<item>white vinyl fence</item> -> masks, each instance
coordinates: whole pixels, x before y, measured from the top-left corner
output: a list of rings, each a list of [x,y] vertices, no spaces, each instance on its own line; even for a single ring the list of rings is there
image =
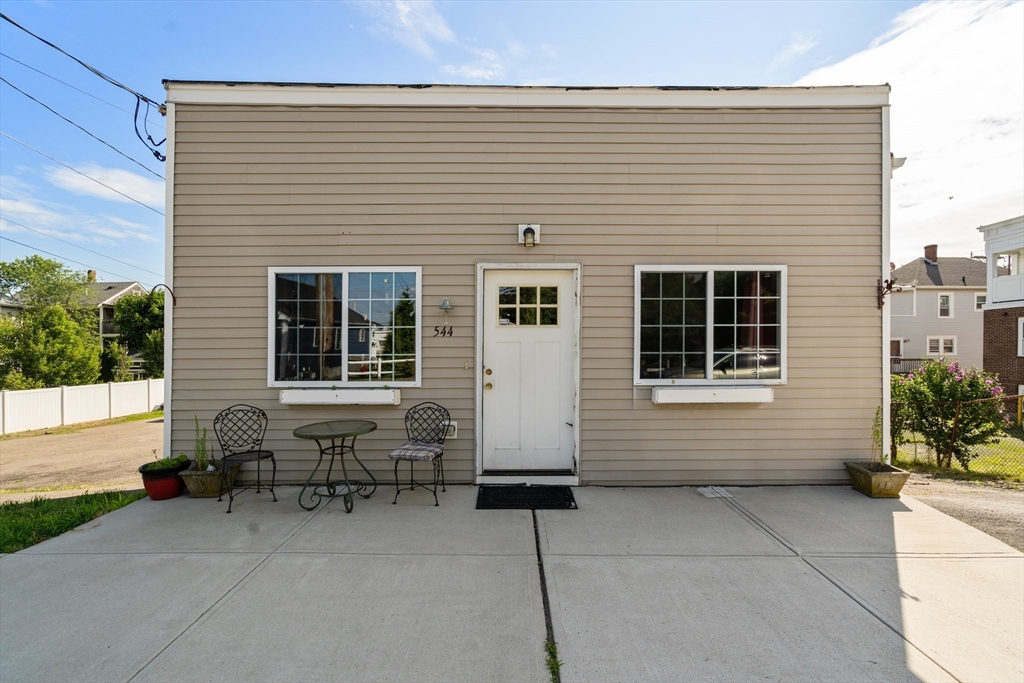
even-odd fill
[[[5,434],[107,419],[151,411],[164,402],[164,379],[152,379],[139,381],[17,391],[0,391],[0,434]]]

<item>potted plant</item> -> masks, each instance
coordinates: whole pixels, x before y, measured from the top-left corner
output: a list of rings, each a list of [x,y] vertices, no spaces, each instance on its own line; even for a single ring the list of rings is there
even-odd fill
[[[872,450],[870,462],[848,462],[844,463],[851,478],[854,489],[872,498],[898,498],[901,490],[910,475],[908,471],[893,466],[883,461],[882,452],[882,420],[881,407],[877,407],[873,422],[872,437]]]
[[[218,461],[209,455],[208,446],[207,431],[205,427],[200,429],[197,416],[195,416],[195,427],[194,460],[190,461],[187,469],[181,472],[181,476],[190,493],[190,497],[197,498],[206,498],[219,497],[223,491],[232,486],[240,464],[232,464],[225,473],[223,461]]]
[[[142,476],[143,484],[145,491],[152,500],[163,500],[176,497],[182,493],[185,486],[180,473],[189,466],[189,459],[183,454],[173,458],[167,457],[140,466],[138,470]]]

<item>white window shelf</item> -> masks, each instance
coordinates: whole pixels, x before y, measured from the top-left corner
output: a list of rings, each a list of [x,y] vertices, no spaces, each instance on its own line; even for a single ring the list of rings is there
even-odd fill
[[[280,403],[284,405],[400,405],[401,398],[399,389],[285,389],[280,392]]]
[[[701,404],[724,403],[771,403],[774,399],[774,392],[772,388],[766,387],[653,387],[652,392],[652,403],[657,404]]]

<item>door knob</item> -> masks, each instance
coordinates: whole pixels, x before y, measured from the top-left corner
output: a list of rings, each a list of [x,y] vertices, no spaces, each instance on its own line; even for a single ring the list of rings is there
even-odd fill
[[[489,390],[493,388],[493,384],[489,382],[485,384],[485,389]]]
[[[493,370],[489,368],[485,370],[485,374],[487,375],[491,375],[493,371],[491,371]]]

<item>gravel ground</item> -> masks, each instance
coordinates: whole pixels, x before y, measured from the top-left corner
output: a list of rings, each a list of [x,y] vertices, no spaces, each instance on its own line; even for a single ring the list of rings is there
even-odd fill
[[[904,487],[903,492],[942,512],[976,528],[1024,552],[1024,487],[1014,487],[996,484],[986,484],[938,478],[929,475],[913,474]]]
[[[0,501],[23,500],[37,496],[62,497],[83,493],[86,488],[93,492],[115,488],[139,489],[142,481],[136,469],[142,464],[154,459],[154,450],[162,452],[163,418],[100,426],[62,434],[47,434],[0,440],[0,488],[6,492],[0,495]],[[40,491],[36,493],[17,493],[21,491]]]

